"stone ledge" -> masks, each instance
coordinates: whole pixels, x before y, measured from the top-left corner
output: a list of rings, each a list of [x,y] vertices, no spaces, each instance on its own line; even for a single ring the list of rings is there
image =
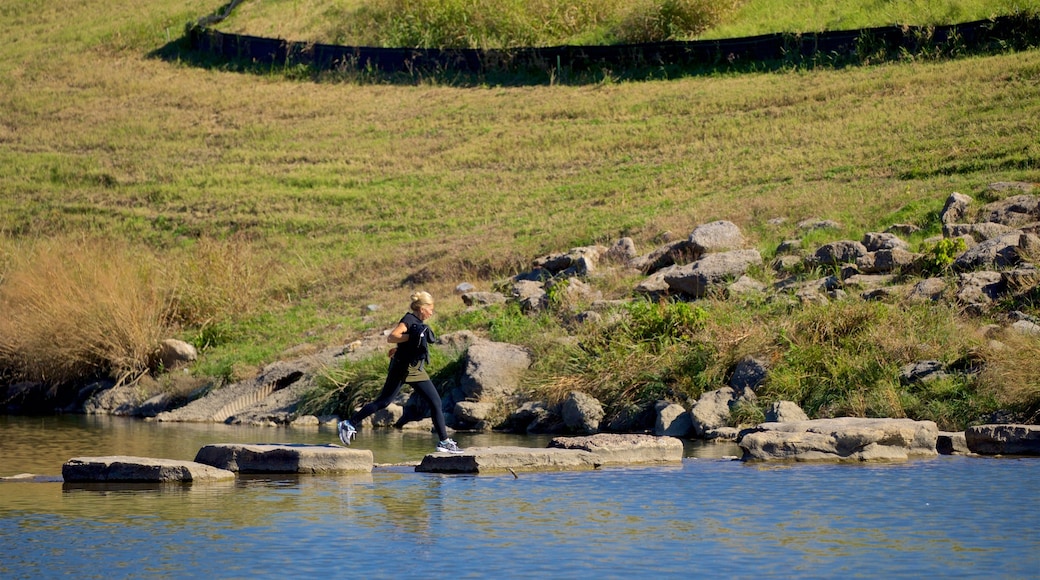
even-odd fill
[[[969,427],[965,432],[967,446],[974,453],[986,455],[1040,455],[1040,425],[996,424]]]
[[[94,483],[105,482],[138,483],[197,482],[234,480],[235,476],[233,472],[196,462],[188,461],[127,456],[73,457],[62,466],[62,473],[65,483]]]
[[[196,462],[239,473],[292,473],[296,474],[341,473],[367,473],[373,470],[373,454],[370,450],[353,449],[331,444],[323,445],[291,444],[210,444],[200,449],[195,458]]]
[[[474,448],[465,449],[462,454],[435,453],[427,455],[416,468],[416,472],[449,473],[491,473],[508,471],[515,472],[578,470],[594,469],[604,466],[635,465],[652,465],[666,463],[682,463],[683,446],[680,440],[668,437],[656,437],[644,435],[621,435],[599,434],[587,437],[554,438],[548,448],[531,448],[506,446]]]
[[[935,422],[904,419],[877,419],[844,417],[785,423],[764,423],[744,434],[739,443],[744,452],[744,461],[904,461],[912,457],[933,457],[937,455],[936,446],[938,431]]]

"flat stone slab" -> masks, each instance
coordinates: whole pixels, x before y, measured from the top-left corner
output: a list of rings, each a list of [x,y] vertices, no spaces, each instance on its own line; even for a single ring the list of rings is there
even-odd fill
[[[913,457],[933,457],[937,455],[936,446],[938,431],[935,422],[904,419],[878,419],[846,417],[783,423],[764,423],[744,435],[738,443],[744,452],[744,461],[904,461]]]
[[[201,482],[233,480],[236,476],[233,472],[200,463],[189,461],[126,456],[74,457],[62,466],[63,480],[68,483],[100,483],[109,482],[132,483]]]
[[[354,449],[331,444],[323,445],[291,444],[224,444],[207,445],[200,449],[195,458],[195,462],[239,473],[273,473],[296,474],[341,473],[367,473],[373,470],[373,455],[370,450]]]
[[[416,468],[416,472],[451,473],[477,473],[551,471],[596,469],[602,466],[633,465],[649,465],[667,463],[681,463],[683,452],[682,441],[668,437],[656,437],[644,435],[613,435],[601,434],[587,437],[554,438],[548,448],[533,448],[506,446],[470,448],[464,450],[462,454],[435,453],[427,455]]]
[[[615,434],[597,434],[592,436],[572,437],[557,437],[550,441],[548,447],[553,448],[584,450],[595,454],[599,465],[635,465],[665,463],[681,463],[684,452],[683,443],[678,438],[664,436]]]
[[[998,424],[971,426],[964,432],[968,448],[974,453],[988,455],[1040,455],[1040,425]]]

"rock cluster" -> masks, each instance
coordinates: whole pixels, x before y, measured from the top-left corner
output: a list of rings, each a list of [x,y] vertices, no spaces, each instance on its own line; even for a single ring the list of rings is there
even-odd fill
[[[981,205],[959,192],[949,196],[940,215],[943,237],[925,241],[922,252],[915,252],[904,238],[916,229],[904,223],[854,239],[836,240],[810,249],[800,238],[783,241],[768,264],[733,222],[717,221],[699,225],[685,238],[669,241],[641,255],[632,239],[623,238],[608,246],[583,246],[533,259],[531,269],[480,292],[474,284],[461,283],[456,292],[470,309],[512,301],[530,313],[552,306],[570,310],[574,324],[609,316],[618,301],[606,301],[587,281],[613,267],[639,273],[634,294],[690,300],[755,293],[766,299],[808,304],[838,300],[948,300],[971,312],[987,311],[995,301],[1033,291],[1040,280],[1035,260],[1040,257],[1040,199],[1029,184],[1011,183],[990,186],[1004,199]],[[444,409],[454,429],[505,429],[530,433],[593,434],[601,431],[650,432],[659,436],[741,440],[750,456],[791,446],[793,437],[810,442],[812,451],[790,452],[797,460],[830,450],[842,458],[896,457],[885,438],[900,438],[879,427],[880,439],[857,447],[846,438],[788,426],[813,423],[795,403],[779,400],[766,412],[767,426],[742,434],[732,423],[733,412],[745,404],[756,404],[756,389],[769,378],[768,358],[745,357],[730,370],[728,383],[706,392],[687,407],[672,400],[606,417],[602,403],[584,392],[570,392],[558,403],[525,400],[518,386],[534,358],[524,347],[485,340],[464,331],[443,337],[447,346],[463,353],[461,374],[445,388]],[[336,418],[300,418],[295,404],[323,366],[339,365],[343,358],[368,356],[385,348],[381,335],[360,343],[269,365],[256,376],[211,392],[184,406],[156,414],[160,421],[214,421],[259,424],[319,424]],[[939,361],[923,360],[907,365],[899,378],[905,384],[929,382],[957,372],[973,372],[978,369],[949,368]],[[424,412],[414,398],[400,401],[371,424],[402,426],[419,420]],[[1040,334],[1040,320],[1015,311],[1006,318],[1004,326],[1013,333]],[[958,450],[964,448],[959,438],[936,434],[925,447]],[[90,396],[88,407],[99,413],[117,404],[102,389]],[[801,232],[842,227],[831,221],[807,220],[797,224]],[[969,433],[965,445],[971,449],[992,449]]]

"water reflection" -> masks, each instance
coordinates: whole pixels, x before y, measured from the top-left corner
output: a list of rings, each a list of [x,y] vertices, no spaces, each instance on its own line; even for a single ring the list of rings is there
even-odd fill
[[[218,484],[111,485],[64,485],[59,482],[0,482],[0,578],[47,577],[74,572],[78,577],[161,576],[186,577],[362,576],[391,578],[547,576],[559,577],[688,576],[761,577],[1035,577],[1040,567],[1040,543],[1031,532],[1040,520],[1040,460],[1003,460],[954,457],[887,465],[807,465],[765,466],[728,460],[736,448],[722,444],[690,444],[682,466],[473,476],[419,474],[407,467],[381,468],[363,475],[246,475]],[[327,443],[336,435],[318,430],[151,424],[128,420],[96,423],[82,419],[8,419],[3,420],[2,467],[6,473],[60,471],[61,463],[75,455],[136,454],[190,460],[202,445],[217,442]],[[429,449],[429,434],[389,432],[359,439],[381,462],[414,461]],[[469,445],[518,444],[521,440],[490,436],[472,439]]]

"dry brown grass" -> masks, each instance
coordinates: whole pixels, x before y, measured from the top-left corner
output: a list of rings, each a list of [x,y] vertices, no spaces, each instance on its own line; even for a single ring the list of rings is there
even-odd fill
[[[159,343],[182,327],[195,328],[236,320],[273,304],[272,289],[279,279],[276,269],[267,267],[251,253],[249,245],[233,241],[202,240],[183,251],[159,255],[151,250],[111,238],[67,236],[29,243],[5,240],[0,262],[0,326],[0,368],[17,379],[60,384],[107,375],[121,382],[132,382],[156,367]]]
[[[135,252],[119,241],[91,239],[48,240],[25,248],[12,265],[0,289],[0,305],[5,314],[0,320],[0,364],[25,379],[59,384],[83,378],[109,375],[121,382],[133,380],[145,372],[154,361],[159,343],[168,333],[170,303],[157,276],[158,270],[152,256]]]
[[[984,354],[987,363],[980,377],[981,391],[995,398],[999,404],[1016,407],[1021,411],[1033,415],[1027,419],[1035,422],[1040,416],[1040,337],[1025,335],[1014,332],[1005,332],[999,338],[999,344],[991,345]]]

